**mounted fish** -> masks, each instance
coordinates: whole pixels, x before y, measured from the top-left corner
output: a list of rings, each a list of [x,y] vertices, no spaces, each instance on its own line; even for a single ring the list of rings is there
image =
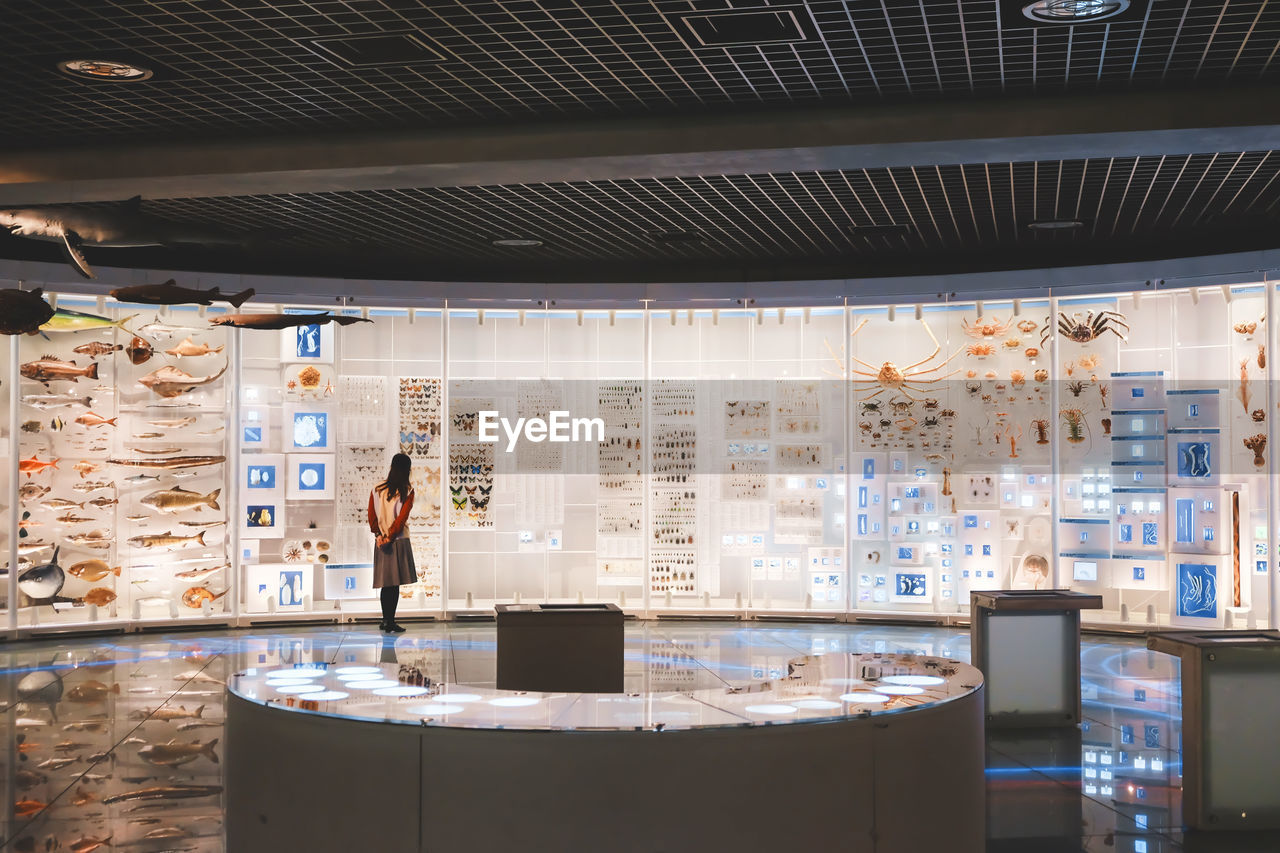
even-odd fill
[[[134,467],[142,467],[169,470],[220,464],[226,461],[226,456],[185,456],[160,459],[123,459],[111,458],[106,461],[110,464]],[[131,482],[140,482],[146,479],[160,479],[149,475],[137,475],[126,479]]]
[[[96,491],[115,488],[115,483],[106,481],[87,481],[73,484],[71,488],[76,491],[87,494]]]
[[[152,420],[148,420],[146,424],[164,429],[176,429],[196,423],[197,418],[193,417],[184,417],[183,418]]]
[[[196,586],[188,589],[183,592],[180,599],[183,605],[193,609],[200,609],[206,601],[211,603],[224,596],[230,591],[229,588],[220,593],[215,594],[205,587]]]
[[[97,472],[101,470],[101,465],[88,460],[80,460],[73,466],[73,470],[79,473],[80,477],[83,479],[89,475]]]
[[[41,395],[24,395],[21,400],[23,404],[43,409],[47,409],[71,406],[79,406],[90,409],[94,404],[93,399],[87,396],[81,397],[69,394],[43,394]]]
[[[116,426],[117,417],[107,418],[93,412],[90,411],[76,418],[75,422],[88,427],[107,426]]]
[[[69,362],[60,360],[50,355],[45,355],[41,359],[21,364],[20,373],[25,378],[41,382],[47,385],[54,380],[77,381],[81,377],[98,380],[98,362],[93,362],[83,367],[77,366],[74,361]]]
[[[73,348],[73,352],[95,358],[107,355],[123,349],[123,345],[117,344],[109,344],[97,341],[79,345]]]
[[[165,351],[166,354],[178,357],[195,357],[219,353],[224,350],[225,346],[211,347],[206,343],[196,344],[188,336],[179,344]]]
[[[107,797],[101,801],[106,805],[133,800],[161,800],[194,798],[217,795],[223,791],[222,786],[214,785],[184,785],[180,786],[158,786],[126,792]]]
[[[84,704],[96,704],[105,702],[110,695],[120,693],[120,687],[119,683],[106,684],[100,681],[91,679],[71,687],[67,692],[66,697],[69,701]]]
[[[203,755],[216,764],[220,762],[214,750],[218,742],[216,738],[205,744],[201,744],[198,740],[190,743],[183,743],[173,739],[167,743],[146,745],[138,750],[138,755],[143,761],[156,766],[177,767],[195,760]]]
[[[97,315],[60,308],[55,311],[51,319],[40,326],[40,333],[66,333],[96,330],[105,330],[115,327],[128,331],[123,324],[137,317],[136,313],[116,321]]]
[[[210,324],[241,328],[263,330],[280,330],[293,327],[313,325],[321,325],[332,322],[344,326],[360,322],[373,322],[367,318],[322,313],[314,314],[290,314],[257,313],[253,314],[229,314],[210,320]]]
[[[76,534],[65,539],[72,544],[81,547],[96,550],[109,550],[114,543],[114,538],[109,530],[96,529],[88,533]]]
[[[135,547],[148,548],[182,548],[192,544],[205,545],[205,532],[203,530],[192,536],[182,536],[174,535],[171,531],[161,534],[144,535],[130,538],[128,544]]]
[[[83,596],[75,601],[77,602],[101,607],[106,606],[117,599],[117,594],[111,589],[104,587],[98,587],[90,590]]]
[[[193,390],[198,386],[211,383],[219,379],[229,369],[225,363],[223,369],[217,373],[199,379],[173,366],[166,366],[158,369],[137,381],[159,396],[165,398],[173,398]]]
[[[200,705],[192,711],[188,711],[183,705],[176,707],[162,705],[154,710],[144,709],[130,713],[129,720],[146,720],[151,719],[161,721],[171,721],[181,719],[200,719],[206,706]]]
[[[43,298],[43,289],[39,288],[29,291],[14,289],[0,289],[0,334],[10,335],[25,334],[38,334],[41,326],[53,317],[55,311]]]
[[[51,491],[51,487],[33,483],[26,483],[21,486],[19,490],[19,497],[24,502],[36,500],[43,497]]]
[[[229,567],[229,564],[220,566],[199,568],[175,573],[174,577],[185,580],[199,581]]]
[[[20,460],[18,468],[19,472],[26,474],[29,479],[35,474],[43,473],[48,468],[58,469],[58,459],[53,459],[48,462],[43,462],[37,459],[38,454],[34,454],[30,459]]]
[[[223,295],[217,287],[207,290],[203,290],[181,287],[172,278],[162,284],[129,286],[114,289],[109,292],[111,296],[120,301],[158,305],[194,304],[208,306],[217,301],[222,301],[238,308],[256,293],[251,287],[234,294]]]
[[[51,603],[65,585],[66,575],[64,571],[58,564],[57,560],[60,550],[60,545],[56,547],[49,563],[35,566],[21,573],[17,581],[19,590],[31,599],[34,604]]]
[[[82,247],[131,247],[199,245],[245,245],[249,239],[219,228],[175,222],[141,212],[141,196],[136,196],[123,202],[109,206],[73,204],[46,205],[0,210],[0,225],[16,236],[61,243],[68,262],[85,278],[94,279],[94,274],[83,254]]]
[[[78,562],[66,569],[67,573],[84,581],[91,583],[99,581],[113,574],[119,578],[121,571],[121,566],[111,567],[106,561],[95,559]]]
[[[221,507],[216,503],[222,489],[217,489],[206,495],[178,487],[174,488],[153,492],[145,496],[140,503],[162,513],[174,513],[189,510],[201,510],[206,507],[219,512]]]
[[[63,696],[63,679],[57,671],[51,668],[40,668],[25,675],[19,680],[16,689],[17,698],[20,702],[33,704],[38,703],[48,705],[52,721],[57,722],[57,705]]]
[[[139,336],[134,335],[129,346],[124,349],[126,355],[134,365],[140,365],[148,361],[154,353],[154,349],[149,342]]]

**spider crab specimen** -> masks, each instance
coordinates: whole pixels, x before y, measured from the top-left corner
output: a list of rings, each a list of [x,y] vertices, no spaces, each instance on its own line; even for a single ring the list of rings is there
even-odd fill
[[[1105,332],[1110,332],[1120,338],[1121,342],[1127,342],[1126,334],[1130,328],[1124,315],[1114,311],[1103,310],[1097,312],[1089,311],[1082,321],[1078,312],[1069,315],[1064,312],[1058,312],[1057,330],[1061,335],[1070,340],[1082,344],[1092,342]],[[1052,332],[1051,318],[1047,317],[1045,324],[1041,330],[1041,348],[1045,345]],[[1118,329],[1123,328],[1124,334]]]
[[[1013,325],[1012,321],[1003,323],[997,318],[992,317],[990,322],[983,322],[983,318],[977,318],[973,324],[969,323],[967,319],[962,320],[962,331],[968,336],[975,339],[985,339],[1003,336]]]
[[[946,374],[939,374],[962,350],[958,350],[950,356],[932,366],[927,366],[937,358],[942,349],[941,345],[927,323],[922,318],[921,323],[935,347],[929,355],[915,362],[902,366],[888,360],[878,366],[853,357],[852,382],[862,390],[878,389],[863,399],[860,405],[886,392],[896,392],[914,403],[920,400],[912,393],[919,394],[927,390],[928,386],[958,373],[959,369]],[[851,338],[857,335],[868,322],[870,318],[862,320],[851,334]],[[843,359],[832,352],[832,356],[839,364]]]

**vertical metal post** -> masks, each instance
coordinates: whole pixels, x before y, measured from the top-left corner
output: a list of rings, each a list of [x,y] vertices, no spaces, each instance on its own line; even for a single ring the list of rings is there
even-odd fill
[[[10,513],[6,521],[9,533],[8,559],[9,567],[7,582],[7,627],[11,633],[16,632],[17,625],[18,530],[18,520],[20,516],[19,487],[19,462],[20,454],[19,439],[20,423],[18,383],[19,340],[17,336],[9,336],[10,361],[8,381],[9,395],[9,438],[10,450],[8,462],[8,498]]]
[[[449,611],[449,566],[450,562],[449,539],[451,504],[447,499],[450,471],[449,458],[449,396],[448,392],[449,374],[449,311],[447,298],[441,307],[440,362],[441,367],[440,442],[441,475],[439,479],[439,504],[441,508],[440,548],[441,558],[441,617],[447,619]]]
[[[855,436],[854,405],[851,377],[851,358],[852,342],[850,338],[852,309],[847,296],[842,301],[842,344],[846,351],[841,382],[845,429],[844,515],[845,519],[845,608],[847,621],[851,621],[855,602],[853,596],[855,573],[852,559],[855,552],[853,541],[853,527],[852,484],[853,480],[852,457]]]
[[[228,429],[224,431],[224,440],[229,441],[228,460],[224,474],[225,486],[228,492],[229,516],[227,528],[230,563],[229,576],[232,625],[239,626],[242,609],[241,596],[246,584],[240,579],[247,568],[241,565],[240,528],[238,516],[241,511],[240,479],[241,463],[241,419],[242,415],[241,390],[243,386],[243,330],[233,327],[228,343],[232,366],[231,411]]]
[[[1055,331],[1049,339],[1051,348],[1050,363],[1050,412],[1051,434],[1050,439],[1051,471],[1050,478],[1052,486],[1050,495],[1051,535],[1051,565],[1052,589],[1061,589],[1060,562],[1059,520],[1061,513],[1061,490],[1062,486],[1061,457],[1061,439],[1059,425],[1061,372],[1059,337]],[[1048,321],[1055,330],[1059,308],[1058,298],[1050,295]]]
[[[1277,379],[1276,348],[1280,335],[1277,331],[1275,283],[1264,273],[1263,278],[1266,319],[1265,327],[1268,355],[1266,374],[1266,410],[1269,414],[1266,419],[1268,464],[1267,471],[1267,527],[1266,554],[1268,602],[1267,626],[1274,628],[1280,625],[1280,585],[1277,581],[1277,573],[1280,568],[1276,558],[1280,529],[1280,482],[1277,478],[1277,465],[1280,461],[1280,453],[1277,449],[1276,411],[1277,401],[1274,389]]]
[[[652,522],[650,516],[651,503],[650,496],[650,466],[649,461],[652,457],[652,436],[650,418],[652,399],[652,314],[649,302],[645,300],[642,307],[643,327],[644,363],[642,391],[642,431],[644,452],[641,460],[643,476],[642,497],[642,527],[644,570],[642,576],[644,580],[643,605],[646,618],[650,613],[651,603],[652,573],[650,547]]]

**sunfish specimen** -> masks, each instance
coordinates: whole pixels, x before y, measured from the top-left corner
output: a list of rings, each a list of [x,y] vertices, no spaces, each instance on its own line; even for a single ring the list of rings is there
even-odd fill
[[[16,236],[61,243],[68,261],[85,279],[95,277],[82,252],[84,246],[125,247],[245,244],[248,239],[218,228],[180,223],[141,213],[141,196],[136,196],[124,202],[108,207],[76,204],[46,205],[18,208],[0,209],[0,225]]]
[[[128,286],[111,290],[110,295],[120,301],[159,305],[194,304],[209,306],[215,301],[224,301],[238,308],[255,294],[255,290],[251,288],[232,294],[223,295],[217,287],[207,290],[192,289],[180,286],[172,278],[161,284]]]
[[[320,325],[332,322],[344,326],[359,322],[373,322],[367,318],[322,313],[314,314],[291,314],[254,313],[250,314],[228,314],[210,320],[211,324],[262,330],[279,330],[297,326]]]

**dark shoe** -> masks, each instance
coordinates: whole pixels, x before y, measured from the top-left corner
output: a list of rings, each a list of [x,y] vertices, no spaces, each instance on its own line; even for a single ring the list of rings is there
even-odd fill
[[[396,633],[402,633],[406,631],[404,627],[395,623],[391,623],[383,627],[384,632],[385,631]]]
[[[378,630],[385,632],[389,632],[390,630],[386,622],[380,622],[378,625]]]

